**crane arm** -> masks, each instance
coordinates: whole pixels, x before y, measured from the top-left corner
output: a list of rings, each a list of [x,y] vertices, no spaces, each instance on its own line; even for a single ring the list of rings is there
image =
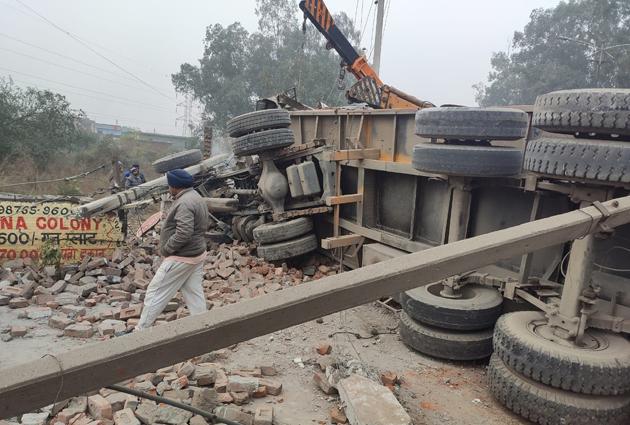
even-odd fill
[[[370,66],[365,57],[357,52],[346,37],[336,25],[331,14],[323,0],[302,0],[299,4],[300,9],[304,12],[305,18],[309,19],[318,30],[326,39],[328,43],[340,56],[348,69],[356,78],[358,82],[350,88],[347,94],[350,99],[361,102],[365,102],[373,107],[385,109],[396,108],[422,108],[434,106],[433,104],[418,99],[383,83],[375,70]]]
[[[304,12],[306,18],[308,18],[340,56],[347,66],[349,71],[359,80],[366,77],[372,77],[379,85],[383,84],[375,71],[367,62],[364,57],[357,52],[346,37],[336,25],[331,14],[323,0],[302,0],[299,4],[300,9]]]

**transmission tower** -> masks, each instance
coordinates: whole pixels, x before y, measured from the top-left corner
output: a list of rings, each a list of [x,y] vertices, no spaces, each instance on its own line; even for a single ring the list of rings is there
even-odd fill
[[[184,98],[184,100],[176,105],[179,112],[179,108],[183,108],[183,115],[176,117],[176,127],[178,122],[182,122],[182,136],[192,136],[192,97],[187,93]]]

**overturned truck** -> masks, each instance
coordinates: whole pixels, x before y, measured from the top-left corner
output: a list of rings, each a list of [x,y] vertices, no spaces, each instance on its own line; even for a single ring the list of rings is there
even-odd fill
[[[540,424],[626,424],[630,421],[630,209],[630,90],[595,89],[555,92],[539,96],[534,107],[484,108],[446,107],[419,110],[346,108],[292,111],[264,109],[237,117],[227,125],[237,159],[211,158],[197,166],[177,158],[168,164],[195,167],[197,190],[208,198],[215,225],[209,233],[257,243],[258,255],[270,261],[288,261],[318,249],[327,252],[352,271],[322,280],[318,285],[295,288],[273,297],[267,295],[242,306],[231,306],[156,328],[141,338],[136,335],[123,336],[128,343],[111,349],[107,363],[94,352],[75,355],[61,373],[75,387],[58,389],[58,369],[46,372],[43,358],[32,370],[39,371],[40,393],[49,385],[52,396],[59,390],[63,396],[108,383],[105,364],[119,358],[134,366],[119,372],[117,380],[208,350],[220,347],[376,299],[390,297],[401,305],[400,337],[412,349],[434,357],[462,361],[489,358],[489,385],[494,396],[515,413]],[[107,211],[145,195],[140,193],[85,205],[79,209],[85,215]],[[34,384],[15,373],[0,391],[0,397],[17,397]],[[11,406],[11,411],[46,403],[41,395]],[[92,365],[93,383],[78,379]],[[148,353],[161,354],[147,360]]]

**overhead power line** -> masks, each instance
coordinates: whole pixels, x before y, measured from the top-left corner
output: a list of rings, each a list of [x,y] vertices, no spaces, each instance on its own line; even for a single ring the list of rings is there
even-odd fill
[[[39,17],[51,26],[70,37],[101,58],[135,79],[142,84],[146,86],[164,97],[174,100],[172,96],[169,96],[163,93],[154,86],[148,83],[130,71],[129,71],[95,49],[91,47],[88,43],[84,41],[79,37],[66,30],[50,20],[26,4],[21,0],[14,0]]]
[[[85,66],[120,77],[131,80],[135,82],[135,79],[130,79],[129,76],[122,74],[93,65],[69,56],[51,50],[31,43],[9,35],[4,33],[0,32],[0,37],[4,37],[22,44],[48,53]]]
[[[361,32],[359,43],[360,44],[361,44],[363,37],[365,31],[370,20],[371,13],[373,5],[373,3],[374,2],[370,1],[370,8],[368,9],[368,13],[366,18],[365,23]]]
[[[0,67],[0,70],[6,71],[10,73],[14,73],[28,77],[40,80],[73,88],[90,92],[101,95],[107,96],[116,99],[122,100],[128,102],[135,103],[144,106],[149,107],[168,112],[172,111],[158,107],[160,106],[145,103],[126,98],[111,95],[107,93],[73,85],[53,80],[27,73],[17,71],[3,67]]]
[[[109,103],[113,103],[128,106],[135,108],[139,108],[140,106],[125,101],[110,99],[103,97],[87,94],[66,89],[63,89],[63,94],[71,94],[88,98],[105,101]],[[43,86],[40,84],[34,84],[28,81],[11,77],[13,81],[19,82],[25,85],[33,87],[37,89],[51,90],[58,91],[59,89],[48,87],[50,86]],[[148,108],[149,110],[161,113],[172,113],[172,111],[168,111],[159,109]],[[142,106],[143,109],[147,107]]]
[[[118,85],[135,89],[139,89],[146,90],[145,87],[131,85],[127,84],[114,80],[109,79],[101,76],[67,66],[62,65],[57,63],[45,60],[38,57],[19,52],[8,48],[0,47],[0,51],[1,50],[7,51],[17,55],[41,62],[57,67],[92,77],[98,79],[112,83]]]

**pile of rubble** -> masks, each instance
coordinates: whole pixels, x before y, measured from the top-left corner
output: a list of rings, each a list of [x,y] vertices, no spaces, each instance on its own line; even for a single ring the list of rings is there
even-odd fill
[[[160,369],[154,373],[147,373],[119,384],[128,388],[182,403],[244,425],[272,425],[273,417],[273,407],[269,405],[261,406],[252,411],[235,407],[246,404],[252,398],[275,397],[268,403],[281,402],[282,384],[276,378],[277,372],[273,366],[263,366],[248,370],[233,370],[228,372],[216,361],[218,353],[212,353],[172,366]],[[182,424],[199,425],[208,424],[207,420],[186,410],[165,404],[161,404],[111,389],[104,388],[92,395],[75,397],[46,407],[38,412],[22,415],[21,423],[31,425],[125,425],[156,424],[178,425]],[[13,423],[0,421],[1,425]]]
[[[59,337],[107,339],[132,331],[137,324],[142,310],[142,304],[149,282],[162,262],[157,252],[157,239],[153,237],[129,244],[126,248],[117,250],[111,258],[85,258],[81,264],[39,267],[28,259],[7,261],[0,269],[0,306],[17,311],[19,317],[32,319],[33,326],[13,325],[0,329],[0,338],[9,345],[12,338],[29,337],[31,329],[46,325],[59,331]],[[219,362],[224,349],[120,383],[126,387],[180,402],[245,425],[271,425],[273,421],[273,403],[283,403],[282,384],[273,365],[260,365],[251,369],[229,370]],[[218,245],[210,251],[204,266],[204,287],[208,308],[216,308],[335,274],[338,269],[327,258],[313,256],[297,267],[268,263],[252,254],[256,248],[252,245],[234,243]],[[393,394],[397,381],[395,374],[366,372],[356,360],[342,360],[330,355],[332,348],[328,343],[323,343],[314,349],[317,355],[314,383],[335,406],[330,412],[330,423],[363,424],[384,412],[391,417],[401,411],[406,415]],[[179,424],[202,425],[210,422],[201,416],[166,404],[160,404],[121,392],[104,388],[96,393],[59,402],[10,422],[0,421],[0,425],[26,424],[31,425],[102,425]],[[156,325],[183,317],[189,313],[178,294],[158,319]],[[400,424],[407,424],[408,417],[401,417]]]
[[[220,362],[226,355],[226,350],[220,350],[178,364],[160,369],[153,373],[147,373],[119,384],[127,388],[181,403],[243,425],[274,425],[274,404],[283,402],[283,386],[276,368],[271,365],[263,365],[250,369],[239,369],[227,370]],[[315,365],[314,382],[335,406],[330,411],[330,424],[367,424],[372,422],[411,425],[410,419],[393,394],[400,382],[393,372],[383,372],[377,375],[355,359],[342,359],[328,355],[332,348],[329,344],[323,344],[315,348],[319,356]],[[103,388],[91,395],[74,397],[48,406],[35,413],[22,415],[20,423],[26,425],[149,425],[154,424],[177,425],[183,424],[202,425],[210,423],[204,417],[168,404],[158,403],[109,388]],[[257,399],[266,399],[264,404],[258,403],[255,408],[249,403]],[[0,425],[13,425],[17,423],[0,421]]]
[[[110,259],[86,257],[81,264],[73,265],[37,267],[30,259],[7,261],[0,270],[0,305],[20,310],[20,317],[38,320],[46,319],[49,326],[61,330],[64,336],[80,338],[108,338],[129,332],[137,325],[142,309],[142,303],[149,283],[163,259],[157,253],[157,238],[151,238],[148,242],[138,243],[125,250],[118,249]],[[322,259],[314,259],[299,269],[283,264],[279,266],[264,261],[252,255],[253,246],[233,243],[221,245],[210,251],[204,266],[204,287],[208,308],[214,308],[276,291],[336,273],[336,267],[316,263]],[[179,294],[167,306],[163,314],[158,318],[156,325],[183,317],[189,314]],[[27,335],[29,330],[23,326],[12,326],[0,330],[2,341]]]

